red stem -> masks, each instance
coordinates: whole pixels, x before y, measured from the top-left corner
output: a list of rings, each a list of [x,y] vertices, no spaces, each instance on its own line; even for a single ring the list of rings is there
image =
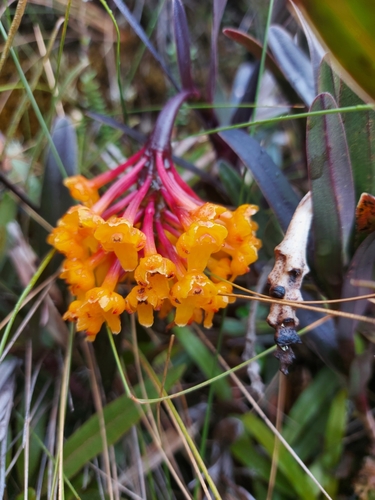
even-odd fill
[[[143,157],[134,167],[131,172],[130,172],[113,184],[101,198],[91,209],[99,215],[104,212],[108,207],[116,198],[122,194],[137,180],[138,174],[144,166],[149,158]]]
[[[200,198],[186,182],[182,179],[175,166],[171,161],[170,164],[170,170],[175,180],[182,189],[191,197],[201,203],[203,202]]]
[[[145,256],[153,255],[157,253],[154,236],[154,231],[153,227],[155,210],[154,201],[155,200],[151,200],[146,207],[142,229],[143,232],[146,236],[146,244],[144,248],[144,252]]]
[[[106,220],[113,215],[114,215],[124,210],[124,209],[134,198],[137,194],[137,190],[135,190],[121,200],[120,200],[109,208],[102,214],[102,218]]]
[[[161,246],[159,250],[160,254],[167,257],[175,264],[178,277],[183,277],[186,273],[186,269],[183,264],[174,247],[169,240],[165,234],[163,227],[160,220],[155,220],[155,224],[158,236],[159,242]]]
[[[138,211],[140,205],[145,197],[150,186],[152,181],[152,177],[150,174],[146,179],[143,185],[139,191],[137,191],[137,194],[129,204],[123,215],[124,218],[128,220],[132,224],[133,224]]]
[[[99,188],[103,186],[114,179],[125,170],[130,166],[137,162],[144,153],[146,148],[143,148],[131,157],[125,162],[114,169],[105,172],[97,176],[89,181],[92,187]]]
[[[181,188],[173,178],[169,176],[165,168],[163,160],[163,156],[161,152],[156,152],[156,165],[159,176],[162,182],[169,193],[177,204],[181,206],[190,211],[194,210],[198,208],[200,204],[196,204],[196,200],[192,200],[190,196]]]

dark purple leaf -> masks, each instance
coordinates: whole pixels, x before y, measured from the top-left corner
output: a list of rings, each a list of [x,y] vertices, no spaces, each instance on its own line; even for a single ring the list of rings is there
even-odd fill
[[[354,189],[351,166],[342,120],[339,114],[312,116],[307,119],[307,157],[313,202],[314,254],[315,271],[317,280],[331,297],[339,297],[343,275],[342,270],[347,258],[347,249],[355,213]],[[336,108],[336,104],[332,96],[326,92],[316,98],[311,107],[311,111],[322,111]]]
[[[176,45],[178,66],[183,89],[187,90],[191,90],[193,86],[191,71],[190,42],[188,26],[185,11],[183,6],[181,0],[173,0],[173,13],[174,25],[175,41]]]
[[[338,336],[336,326],[334,320],[331,318],[315,328],[301,337],[303,342],[322,359],[325,364],[334,370],[347,375],[343,361],[342,361],[339,349]],[[322,318],[322,315],[314,311],[302,309],[297,309],[297,315],[300,322],[300,328],[304,328],[307,327],[316,321]],[[303,289],[303,299],[307,301],[315,300],[319,300],[319,297]]]
[[[155,49],[148,37],[139,23],[122,0],[113,0],[114,3],[125,18],[134,31],[144,44],[162,68],[165,74],[175,88],[175,89],[179,91],[179,86],[175,79],[167,67],[159,53]]]
[[[307,22],[299,8],[294,4],[293,5],[296,12],[301,25],[305,34],[309,49],[310,56],[313,72],[315,88],[315,93],[319,92],[318,91],[318,85],[320,69],[321,62],[325,54],[325,51]],[[319,91],[322,92],[322,90]]]
[[[274,56],[285,77],[307,106],[310,106],[315,96],[314,82],[312,66],[309,60],[299,47],[296,46],[288,32],[280,26],[274,25],[270,27],[268,42]]]
[[[184,90],[179,93],[170,99],[168,101],[164,106],[158,117],[152,134],[150,138],[150,147],[155,150],[160,151],[169,151],[170,149],[171,136],[176,116],[181,106],[188,98],[197,96],[197,92],[192,90]]]
[[[257,141],[242,130],[230,130],[219,133],[219,135],[232,149],[251,172],[263,195],[274,212],[283,231],[286,231],[299,201],[287,179],[264,149],[260,145]]]
[[[292,103],[300,103],[300,98],[285,77],[274,58],[269,51],[267,51],[265,64],[268,70],[271,71],[283,92]],[[252,37],[248,34],[236,29],[230,28],[224,28],[223,33],[230,39],[240,44],[253,55],[256,59],[260,61],[263,48],[259,41]]]
[[[217,60],[217,41],[219,33],[220,25],[221,21],[227,1],[228,0],[214,0],[213,5],[213,17],[211,37],[211,48],[210,71],[209,76],[207,96],[208,102],[213,102],[214,98],[216,84],[217,72],[218,61]]]
[[[43,183],[41,199],[40,213],[53,227],[57,221],[73,203],[68,190],[62,183],[62,174],[54,156],[49,148],[46,155]],[[76,175],[77,171],[77,140],[75,130],[71,122],[68,118],[57,118],[53,126],[51,136],[62,163],[68,176]]]
[[[232,94],[239,104],[253,104],[254,102],[259,75],[260,64],[258,61],[252,65],[250,72],[240,74],[244,64],[239,66],[232,90]],[[239,107],[234,112],[230,121],[231,124],[237,124],[249,122],[253,112],[253,108]],[[235,102],[233,99],[231,102]]]

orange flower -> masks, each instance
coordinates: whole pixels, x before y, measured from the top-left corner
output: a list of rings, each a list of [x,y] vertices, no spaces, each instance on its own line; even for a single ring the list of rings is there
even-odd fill
[[[227,280],[231,276],[232,272],[231,265],[231,261],[229,258],[225,257],[218,259],[211,257],[208,262],[207,267],[211,272],[219,277]],[[212,281],[216,282],[219,280],[213,276],[211,276]]]
[[[122,267],[126,271],[131,271],[135,269],[138,263],[138,251],[144,247],[146,242],[146,237],[143,232],[136,228],[126,219],[122,217],[112,217],[107,221],[99,226],[95,233],[95,237],[101,244],[104,250],[108,252],[113,251],[120,262]]]
[[[138,284],[131,291],[125,300],[126,304],[126,309],[129,313],[138,312],[138,321],[144,326],[148,327],[152,326],[154,320],[153,315],[153,310],[160,310],[164,300],[168,298],[170,290],[168,281],[175,277],[175,265],[168,259],[163,257],[159,254],[154,254],[141,259],[139,265],[135,271],[134,276]]]
[[[222,249],[225,239],[228,234],[227,230],[223,225],[209,221],[193,222],[187,231],[181,235],[176,245],[177,253],[182,257],[187,258],[188,271],[197,271],[202,272],[206,267],[211,254],[217,252]]]
[[[62,271],[60,275],[61,278],[66,280],[70,287],[72,294],[80,297],[83,293],[95,287],[95,278],[93,270],[88,260],[84,261],[79,259],[66,259],[63,264]]]
[[[175,323],[179,326],[184,326],[192,320],[195,308],[203,308],[211,303],[213,298],[217,295],[217,290],[213,282],[206,276],[202,273],[193,272],[189,272],[172,287],[170,294],[172,303],[176,308]]]
[[[58,221],[58,225],[53,230],[46,240],[58,250],[69,258],[84,259],[97,250],[98,244],[94,237],[94,233],[97,228],[104,221],[101,217],[92,213],[89,208],[79,205],[70,208],[64,216]]]
[[[65,179],[64,184],[69,190],[72,197],[77,200],[81,202],[88,207],[92,207],[99,199],[99,195],[98,191],[92,184],[92,182],[81,175],[77,175]]]
[[[233,303],[236,299],[233,297],[228,297],[224,295],[232,292],[232,286],[228,283],[221,282],[216,284],[215,284],[217,295],[206,305],[202,307],[205,313],[204,319],[203,323],[205,328],[211,328],[214,314],[220,310],[218,309],[226,308],[229,303]]]
[[[125,302],[122,296],[109,289],[102,287],[97,287],[87,291],[83,300],[77,300],[72,302],[69,307],[68,311],[64,314],[63,319],[77,322],[77,331],[86,331],[88,340],[93,341],[100,330],[103,323],[106,322],[113,333],[119,333],[121,329],[121,325],[119,316],[125,309]]]
[[[249,265],[257,260],[258,256],[258,250],[261,246],[261,241],[255,237],[258,226],[255,222],[251,220],[251,216],[256,213],[257,209],[256,205],[242,205],[233,212],[226,211],[221,217],[228,230],[228,235],[223,249],[232,257],[231,268],[233,274],[232,279],[239,275],[245,274],[249,269]]]

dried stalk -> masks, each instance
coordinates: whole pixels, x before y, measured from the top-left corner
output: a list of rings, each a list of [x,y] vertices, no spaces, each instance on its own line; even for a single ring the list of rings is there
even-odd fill
[[[275,249],[275,264],[267,279],[270,289],[269,293],[271,297],[291,301],[303,301],[300,289],[304,276],[310,271],[306,261],[306,248],[312,217],[312,202],[311,195],[309,191],[299,204],[296,210],[283,240]],[[299,321],[296,315],[296,308],[281,301],[271,305],[267,321],[275,330],[275,341],[277,345],[277,351],[275,355],[280,360],[280,369],[283,373],[288,374],[288,367],[293,361],[295,357],[290,345],[301,341],[296,331]]]

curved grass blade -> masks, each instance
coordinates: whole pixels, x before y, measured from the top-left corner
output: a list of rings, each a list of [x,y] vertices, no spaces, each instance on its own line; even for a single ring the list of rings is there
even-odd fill
[[[102,440],[100,432],[98,415],[94,415],[87,421],[68,438],[64,445],[64,473],[67,478],[71,478],[88,462],[97,455],[102,452]],[[139,421],[141,414],[137,404],[126,395],[123,395],[104,407],[103,411],[106,427],[108,445],[114,444],[134,425]],[[180,379],[185,368],[183,365],[169,370],[166,380],[165,385],[166,390],[170,389],[176,381]],[[147,394],[153,397],[157,397],[158,393],[151,380],[147,380],[144,385]],[[139,397],[142,393],[140,386],[135,388],[134,393]]]
[[[263,195],[274,212],[283,231],[286,231],[288,227],[298,203],[298,199],[287,179],[264,149],[260,145],[256,140],[241,130],[230,130],[219,133],[219,135],[232,149],[251,172]]]
[[[190,43],[189,31],[185,11],[183,6],[181,0],[173,0],[173,10],[174,32],[177,54],[177,58],[180,76],[183,90],[192,90],[194,87],[191,72]]]
[[[204,374],[207,378],[211,378],[222,372],[221,368],[212,354],[194,333],[187,327],[183,327],[177,328],[177,327],[172,330],[182,346],[189,356]],[[214,383],[215,391],[220,399],[228,401],[231,397],[231,391],[228,380],[224,379]]]
[[[134,31],[144,44],[158,63],[159,63],[163,71],[177,91],[181,90],[180,89],[178,84],[166,65],[161,56],[154,47],[146,34],[143,29],[122,0],[113,0],[114,3],[125,18],[128,22]]]
[[[7,444],[7,439],[9,428],[9,422],[15,394],[15,383],[16,369],[20,363],[19,360],[10,358],[3,361],[0,366],[0,498],[4,498],[5,486],[6,488],[5,480]]]
[[[275,58],[285,77],[307,106],[310,106],[316,94],[315,93],[313,71],[311,62],[305,55],[300,48],[296,46],[288,32],[278,25],[272,25],[269,31],[269,45]]]
[[[350,159],[341,117],[337,115],[310,116],[307,121],[307,158],[313,201],[314,251],[315,249],[314,261],[318,280],[329,295],[333,297],[339,297],[343,276],[343,266],[347,259],[347,249],[354,219],[355,209],[354,189]],[[317,96],[311,107],[311,111],[321,111],[337,108],[336,104],[332,96],[326,92]]]

